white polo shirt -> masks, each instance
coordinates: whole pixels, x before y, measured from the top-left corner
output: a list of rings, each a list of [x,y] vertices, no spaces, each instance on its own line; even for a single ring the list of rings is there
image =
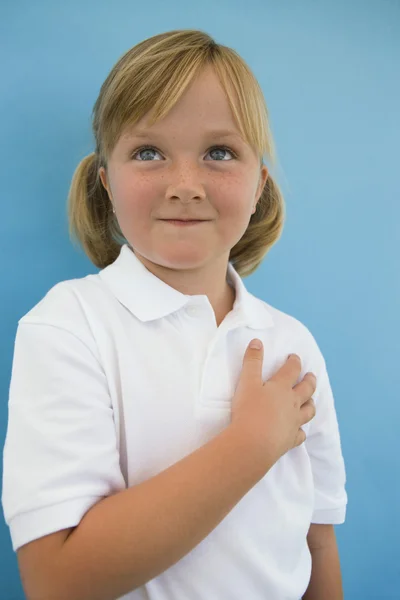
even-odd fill
[[[217,328],[214,312],[206,295],[185,295],[166,284],[146,269],[126,243],[114,263],[94,275],[59,282],[18,322],[10,386],[8,427],[4,449],[2,503],[14,551],[22,545],[56,531],[78,525],[85,513],[103,497],[146,481],[202,446],[230,424],[232,398],[242,369],[243,356],[250,340],[258,336],[264,343],[263,381],[272,376],[293,351],[303,359],[300,381],[308,370],[317,375],[316,417],[304,427],[307,441],[283,455],[211,533],[181,560],[140,588],[122,597],[126,600],[244,600],[298,600],[307,588],[311,573],[311,558],[306,539],[310,523],[343,524],[347,502],[345,470],[334,403],[325,362],[315,339],[303,323],[250,294],[232,264],[228,263],[228,281],[237,289],[234,308]]]

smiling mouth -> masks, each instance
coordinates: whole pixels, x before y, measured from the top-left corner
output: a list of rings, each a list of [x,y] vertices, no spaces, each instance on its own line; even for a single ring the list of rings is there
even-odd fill
[[[177,220],[171,219],[165,220],[167,219],[161,219],[161,221],[172,224],[180,226],[186,226],[209,222],[206,220]]]
[[[168,221],[172,221],[170,220],[179,221],[187,222],[190,221],[206,221],[209,219],[195,219],[177,218],[171,218],[169,219],[161,219],[159,220]]]

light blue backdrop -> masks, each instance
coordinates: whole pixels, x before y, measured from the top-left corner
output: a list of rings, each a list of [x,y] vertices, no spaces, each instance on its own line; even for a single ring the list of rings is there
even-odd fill
[[[132,45],[159,32],[182,28],[202,28],[222,43],[234,47],[249,63],[260,82],[267,101],[280,162],[275,174],[283,189],[287,207],[287,220],[283,235],[257,272],[244,281],[252,292],[304,322],[315,336],[326,359],[335,397],[347,470],[349,502],[346,524],[336,527],[346,600],[384,600],[400,598],[399,551],[399,389],[398,378],[400,319],[399,249],[400,101],[400,2],[393,0],[284,1],[203,0],[199,3],[154,1],[147,3],[117,0],[2,2],[0,9],[0,46],[2,65],[2,92],[0,98],[1,265],[0,406],[1,441],[6,437],[8,391],[17,322],[56,282],[98,271],[68,240],[66,198],[72,174],[80,159],[93,150],[89,116],[102,82],[117,59]],[[3,600],[21,600],[23,595],[8,529],[3,521],[0,525],[0,591]]]

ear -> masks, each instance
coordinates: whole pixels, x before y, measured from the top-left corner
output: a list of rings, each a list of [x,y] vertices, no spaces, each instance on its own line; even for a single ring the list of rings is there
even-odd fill
[[[260,173],[259,184],[257,190],[257,201],[258,201],[265,186],[266,182],[268,178],[268,170],[267,166],[263,164]]]
[[[106,190],[108,194],[110,200],[112,203],[112,199],[108,183],[107,179],[107,175],[106,171],[104,167],[100,167],[99,171],[99,175],[101,182],[103,186]]]
[[[269,174],[268,172],[268,168],[263,163],[260,173],[259,181],[255,198],[255,203],[254,208],[252,212],[253,215],[255,213],[256,207],[266,183]]]

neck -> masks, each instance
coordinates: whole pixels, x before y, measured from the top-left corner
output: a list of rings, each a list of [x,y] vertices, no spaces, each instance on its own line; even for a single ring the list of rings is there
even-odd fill
[[[135,249],[134,253],[147,269],[161,280],[175,289],[186,295],[206,295],[214,311],[217,325],[218,327],[227,314],[232,310],[235,299],[235,290],[227,283],[227,274],[228,256],[223,256],[219,262],[214,262],[212,268],[206,267],[201,267],[197,269],[183,270],[185,269],[173,269],[154,263],[141,255]]]
[[[227,283],[227,290],[225,302],[221,303],[221,307],[216,308],[213,306],[216,320],[217,328],[220,325],[226,316],[233,308],[235,300],[236,294],[234,289]]]

